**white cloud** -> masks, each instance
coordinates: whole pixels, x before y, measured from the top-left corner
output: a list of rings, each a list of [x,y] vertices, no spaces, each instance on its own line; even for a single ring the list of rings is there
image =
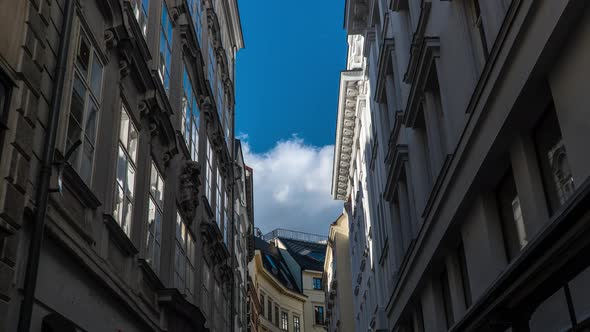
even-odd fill
[[[264,153],[256,153],[250,150],[247,140],[247,135],[241,135],[245,139],[242,144],[246,164],[253,169],[254,179],[254,197],[255,225],[265,233],[276,228],[283,228],[314,233],[323,235],[327,235],[330,223],[335,220],[342,210],[342,202],[333,200],[330,193],[331,188],[333,153],[334,146],[315,147],[307,144],[295,135],[288,140],[280,141],[271,149]]]

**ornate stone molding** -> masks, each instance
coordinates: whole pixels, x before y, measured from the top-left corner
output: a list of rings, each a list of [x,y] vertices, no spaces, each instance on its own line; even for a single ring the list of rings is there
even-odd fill
[[[200,180],[200,164],[196,161],[188,160],[184,162],[179,178],[179,205],[181,212],[190,225],[196,214],[197,208],[199,205],[199,188],[201,183]]]
[[[436,69],[436,65],[435,61],[440,55],[440,41],[438,37],[425,37],[422,41],[419,51],[416,55],[412,54],[413,62],[415,62],[411,78],[411,86],[404,116],[404,122],[406,126],[414,128],[420,104],[423,97],[423,92],[430,76],[431,72]]]
[[[163,158],[165,163],[168,163],[172,158],[175,155],[179,152],[177,145],[175,131],[170,120],[169,113],[164,111],[164,107],[157,97],[157,93],[150,98],[147,98],[139,102],[139,110],[141,118],[148,122],[148,127],[152,138],[157,137],[163,145],[165,151]]]
[[[385,189],[383,194],[385,199],[388,201],[392,201],[398,184],[400,180],[404,170],[404,165],[408,160],[408,149],[407,145],[396,145],[394,151],[389,158],[391,159],[387,161],[389,165]]]
[[[349,193],[349,178],[351,163],[353,159],[353,155],[356,132],[357,113],[363,105],[366,91],[365,88],[364,74],[362,70],[353,70],[341,72],[337,128],[337,133],[334,163],[333,167],[332,194],[333,198],[340,200],[345,200]]]

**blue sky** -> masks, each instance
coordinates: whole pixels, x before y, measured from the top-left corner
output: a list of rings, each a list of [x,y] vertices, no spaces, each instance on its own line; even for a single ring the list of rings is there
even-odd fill
[[[339,72],[345,68],[347,47],[346,34],[343,28],[343,12],[344,0],[238,0],[246,48],[238,52],[236,74],[236,135],[242,137],[244,142],[246,163],[254,168],[255,222],[264,232],[279,227],[322,234],[326,234],[330,223],[338,216],[342,209],[342,203],[332,200],[330,191],[339,81]]]
[[[287,139],[294,133],[304,139],[306,143],[318,146],[333,144],[335,128],[339,73],[345,67],[346,49],[346,36],[343,27],[343,10],[344,0],[300,0],[296,1],[276,0],[240,0],[239,5],[246,48],[240,51],[237,58],[236,89],[236,134],[245,133],[249,135],[249,143],[254,151],[261,152],[272,148],[278,140]]]

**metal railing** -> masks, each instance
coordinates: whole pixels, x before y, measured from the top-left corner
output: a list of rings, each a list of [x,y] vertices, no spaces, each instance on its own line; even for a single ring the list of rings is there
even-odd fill
[[[276,238],[280,237],[289,239],[302,241],[316,243],[327,243],[328,237],[316,234],[301,232],[279,228],[278,228],[266,234],[262,237],[265,241],[269,241]]]

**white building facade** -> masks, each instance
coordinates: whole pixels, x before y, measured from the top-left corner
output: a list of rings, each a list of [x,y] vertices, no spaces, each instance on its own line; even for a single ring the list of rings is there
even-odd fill
[[[588,84],[588,62],[581,60],[590,56],[590,9],[585,1],[482,0],[444,1],[412,0],[346,0],[345,27],[349,35],[348,66],[341,79],[332,194],[344,202],[348,213],[356,323],[358,331],[559,331],[588,329],[590,313],[588,300],[590,271],[584,256],[588,254],[586,208],[590,159],[583,148],[590,128],[587,114],[588,96],[580,88]]]

